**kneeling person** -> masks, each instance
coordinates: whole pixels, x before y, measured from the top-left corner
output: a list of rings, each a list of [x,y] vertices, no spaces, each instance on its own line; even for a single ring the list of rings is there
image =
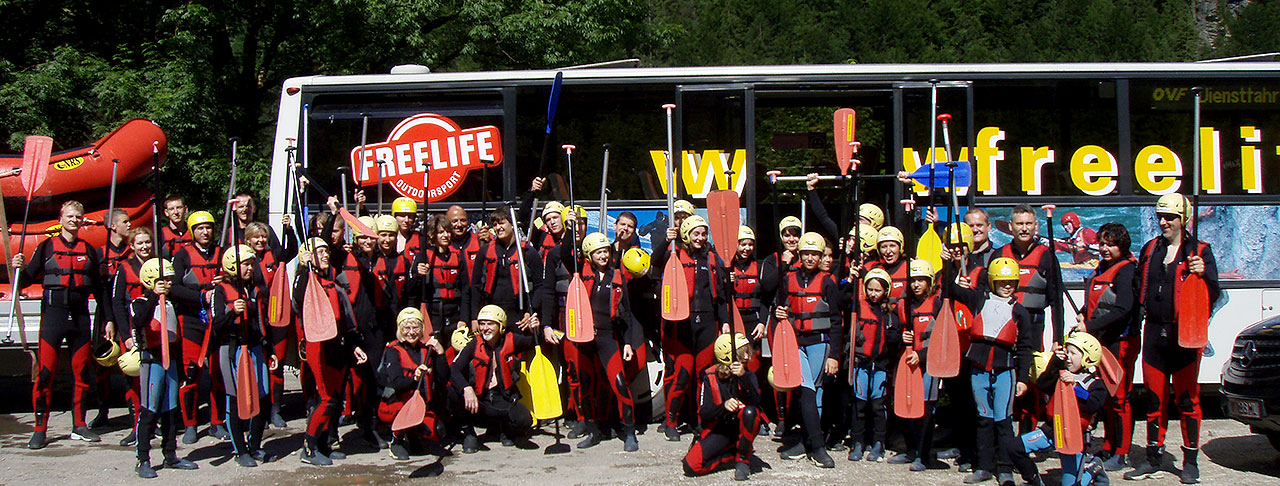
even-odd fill
[[[529,409],[519,402],[519,393],[515,383],[518,378],[518,367],[522,353],[533,350],[534,342],[530,335],[505,332],[507,317],[502,308],[492,305],[485,305],[478,314],[478,336],[460,351],[451,368],[450,408],[457,411],[456,419],[464,432],[463,453],[475,453],[480,446],[474,428],[481,420],[499,429],[509,443],[514,437],[527,435],[534,421]]]
[[[430,404],[440,395],[440,391],[447,383],[449,374],[443,348],[434,335],[424,342],[423,315],[417,308],[408,307],[400,311],[397,317],[397,340],[388,344],[377,370],[377,380],[382,389],[377,417],[389,427],[416,390],[420,390],[428,408],[424,414],[421,425],[398,431],[393,430],[390,451],[392,457],[399,460],[409,459],[406,441],[410,434],[432,441],[440,440],[437,430],[437,414],[431,410]]]

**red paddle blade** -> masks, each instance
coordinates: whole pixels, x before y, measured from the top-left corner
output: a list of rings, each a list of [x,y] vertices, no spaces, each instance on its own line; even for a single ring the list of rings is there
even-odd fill
[[[1123,377],[1123,369],[1117,359],[1108,348],[1103,347],[1100,364],[1101,376],[1111,396],[1115,396]]]
[[[239,348],[239,357],[237,367],[236,386],[236,395],[238,417],[243,420],[248,420],[258,415],[257,381],[252,360],[247,346],[243,345]]]
[[[304,293],[303,306],[303,328],[306,341],[319,342],[330,340],[337,336],[336,316],[327,296],[321,287],[320,283],[314,273],[309,273],[307,287]]]
[[[852,164],[853,157],[856,126],[856,115],[855,110],[848,108],[841,108],[835,112],[833,121],[834,135],[834,145],[838,164],[842,175],[847,175]]]
[[[23,188],[27,193],[27,198],[30,199],[31,195],[35,189],[43,184],[46,177],[53,144],[51,137],[33,135],[26,137],[20,178]]]
[[[365,224],[359,221],[357,217],[344,208],[339,208],[339,216],[350,226],[359,232],[364,235],[375,235],[378,233]]]
[[[391,425],[391,430],[397,432],[423,424],[427,407],[420,391],[415,389],[411,397],[401,408],[397,413]]]
[[[425,301],[420,304],[419,309],[423,317],[423,323],[424,327],[423,331],[423,335],[428,337],[434,334],[434,326],[428,311],[427,303]]]
[[[161,356],[163,369],[168,370],[170,365],[170,353],[168,335],[168,317],[166,295],[158,295],[158,306],[160,313],[159,325],[160,329],[159,335],[164,336],[161,346]],[[141,343],[135,343],[136,346]]]
[[[1058,452],[1069,455],[1082,453],[1083,449],[1083,431],[1073,384],[1058,381],[1053,399],[1054,411],[1054,443]]]
[[[923,373],[919,363],[913,366],[907,363],[912,351],[908,350],[902,353],[895,376],[894,391],[894,412],[897,416],[908,419],[923,418],[925,405],[923,382]]]
[[[1203,279],[1197,274],[1191,274],[1184,282],[1177,296],[1178,338],[1179,346],[1190,349],[1204,348],[1208,343],[1208,330],[1210,315],[1210,302],[1207,286]]]
[[[269,289],[268,312],[268,322],[273,327],[285,327],[289,325],[292,318],[292,308],[289,295],[290,290],[288,286],[286,273],[284,268],[278,268],[274,275]]]
[[[571,281],[566,298],[566,316],[565,327],[569,341],[577,343],[591,342],[595,337],[593,317],[588,291],[579,274],[575,273]]]
[[[959,322],[963,319],[963,315],[953,304],[952,299],[945,299],[942,304],[930,335],[929,346],[928,373],[932,376],[940,378],[951,378],[959,375],[961,360],[961,353],[959,335]]]
[[[792,325],[788,320],[781,320],[775,329],[772,349],[773,353],[774,380],[777,388],[788,389],[799,387],[802,383],[801,364],[798,346]]]
[[[710,219],[709,226],[713,242],[722,253],[726,252],[731,255],[736,249],[740,217],[740,202],[737,192],[730,190],[717,190],[708,193],[706,201]]]
[[[662,307],[661,318],[670,321],[684,320],[689,318],[688,285],[685,276],[683,266],[674,252],[669,257],[664,269],[661,290]]]
[[[746,334],[745,326],[739,309],[735,306],[731,306],[732,320],[731,332],[741,334],[745,336]]]

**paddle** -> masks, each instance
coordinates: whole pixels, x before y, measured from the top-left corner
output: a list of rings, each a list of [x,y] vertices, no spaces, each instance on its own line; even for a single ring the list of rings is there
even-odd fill
[[[713,242],[716,246],[731,255],[736,251],[738,229],[740,224],[740,201],[737,193],[732,190],[718,190],[709,192],[706,198],[710,230]]]
[[[170,366],[171,352],[168,346],[177,339],[176,333],[169,334],[169,316],[167,298],[167,294],[159,294],[157,301],[161,314],[159,320],[159,332],[162,336],[161,350],[162,368],[167,371]],[[160,203],[159,181],[160,177],[159,141],[153,141],[153,170],[152,193],[153,217],[152,226],[154,238],[159,242],[160,234],[158,229],[159,225]],[[135,347],[143,350],[142,333],[138,332],[135,336]],[[160,261],[158,279],[165,279],[165,271],[164,260]],[[160,244],[153,244],[153,252],[158,258],[160,255]]]
[[[949,187],[942,182],[932,175],[936,172],[945,170],[950,164],[954,164],[955,185],[959,187],[968,187],[972,179],[972,172],[970,163],[967,161],[946,161],[942,162],[933,162],[925,164],[921,166],[907,176],[928,188],[942,188]]]
[[[929,338],[929,358],[926,363],[928,374],[938,378],[951,378],[959,375],[961,360],[961,349],[959,337],[959,324],[961,311],[956,309],[952,299],[947,298],[942,301]]]
[[[358,218],[345,208],[339,207],[338,214],[344,221],[362,234],[369,235],[377,233],[374,230],[358,220]],[[323,199],[328,200],[329,194],[313,182],[305,172],[300,168],[295,168],[295,173],[300,174],[298,175],[299,183],[316,191]]]
[[[850,108],[842,108],[835,111],[833,118],[834,145],[837,162],[842,175],[848,175],[850,169],[853,165],[853,156],[856,151],[855,133],[856,129],[856,111]]]
[[[668,321],[677,321],[689,319],[689,291],[683,267],[675,250],[675,242],[671,241],[669,255],[664,267],[661,289],[662,308],[661,317]],[[666,111],[667,127],[667,141],[668,147],[666,160],[667,186],[668,220],[674,224],[674,201],[677,185],[674,173],[673,114],[675,104],[664,104],[662,108]]]
[[[424,192],[420,216],[421,226],[419,230],[419,251],[426,261],[428,256],[427,249],[431,243],[428,242],[428,207],[430,200],[430,178],[431,164],[428,164],[423,173],[423,184]],[[423,317],[424,336],[431,336],[434,332],[434,325],[428,311],[428,287],[424,282],[431,277],[433,269],[428,269],[428,275],[423,277],[424,283],[421,288],[419,309]],[[514,210],[511,214],[511,224],[519,235]],[[523,261],[520,266],[523,272]]]
[[[542,351],[540,346],[535,346],[534,350],[535,354],[528,366],[528,380],[532,398],[532,414],[536,420],[547,420],[559,418],[563,413],[555,367]]]
[[[226,247],[226,237],[228,233],[228,229],[232,219],[232,205],[236,191],[237,167],[238,165],[237,152],[239,137],[230,137],[231,147],[231,157],[230,161],[231,169],[229,183],[226,198],[226,204],[224,212],[224,218],[220,234],[219,247]]]
[[[546,123],[544,133],[544,142],[540,154],[538,169],[535,177],[544,177],[546,162],[550,155],[550,148],[551,136],[554,122],[558,108],[558,103],[563,81],[563,72],[556,71],[551,87],[546,114]],[[535,193],[533,201],[529,224],[528,227],[533,228],[537,215],[538,199]],[[511,223],[515,226],[515,220]]]
[[[1205,347],[1208,343],[1208,329],[1211,312],[1208,288],[1202,276],[1188,271],[1187,277],[1175,297],[1177,304],[1178,345],[1184,348],[1197,349]],[[1187,222],[1193,226],[1193,236],[1191,242],[1183,241],[1180,248],[1184,256],[1183,261],[1187,261],[1188,245],[1193,248],[1189,251],[1199,254],[1198,222],[1196,218],[1198,213],[1199,203],[1201,169],[1200,158],[1200,106],[1203,89],[1197,86],[1193,89],[1194,99],[1194,109],[1193,166],[1194,167],[1192,209]]]
[[[609,161],[610,144],[606,143],[603,146],[604,153],[603,157],[601,183],[599,213],[599,227],[600,233],[607,235],[608,213],[608,197],[607,180]]]
[[[909,346],[901,355],[895,376],[894,391],[894,414],[904,419],[915,419],[923,417],[925,406],[923,382],[923,373],[919,363],[912,365],[907,362],[912,350]]]
[[[422,384],[427,375],[424,372],[417,381],[412,395],[397,413],[391,425],[391,431],[397,432],[423,424],[427,407],[424,399],[421,393]],[[424,364],[428,358],[427,354],[423,352],[422,357]],[[428,336],[424,331],[423,336]]]
[[[1058,452],[1069,455],[1080,454],[1083,450],[1083,433],[1075,390],[1075,385],[1058,380],[1053,399],[1054,443]]]
[[[790,389],[798,387],[802,384],[801,363],[798,346],[792,325],[788,319],[781,319],[775,329],[773,339],[773,356],[774,382],[776,387],[782,389]]]
[[[26,138],[23,156],[23,163],[20,178],[22,185],[26,192],[26,200],[22,230],[23,236],[20,240],[19,255],[24,253],[30,206],[35,188],[40,187],[46,179],[53,142],[50,137],[33,135]],[[21,287],[19,280],[21,268],[14,268],[11,293],[11,305],[9,317],[9,334],[13,329],[12,323],[16,317],[23,350],[31,357],[31,380],[35,382],[37,370],[37,358],[35,353],[30,347],[25,334],[25,320],[20,308],[20,298],[19,291]],[[12,342],[11,338],[6,335],[6,342]],[[6,248],[10,242],[5,241]]]
[[[566,315],[565,328],[569,341],[577,343],[584,343],[593,341],[595,335],[594,318],[590,304],[589,292],[581,278],[580,271],[581,258],[577,238],[578,224],[575,220],[570,229],[570,242],[573,246],[573,275],[566,295]],[[576,213],[573,186],[572,151],[577,147],[567,144],[562,146],[566,153],[569,176],[569,187],[570,211]]]

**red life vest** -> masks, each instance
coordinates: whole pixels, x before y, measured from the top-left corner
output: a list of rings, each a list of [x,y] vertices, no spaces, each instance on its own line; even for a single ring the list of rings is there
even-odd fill
[[[891,304],[896,303],[902,296],[907,288],[909,280],[909,266],[905,259],[900,258],[894,265],[894,268],[890,269],[888,264],[886,264],[882,261],[871,262],[867,267],[868,269],[880,268],[886,270],[889,274],[891,279],[889,295]]]
[[[90,285],[92,279],[99,269],[91,267],[93,249],[82,239],[78,239],[73,243],[69,244],[58,234],[47,239],[50,245],[51,255],[43,264],[44,275],[42,283],[46,290],[53,289],[77,289]]]
[[[547,256],[558,244],[558,238],[548,231],[543,230],[541,241],[538,242],[537,249],[545,265]]]
[[[690,298],[694,296],[698,261],[685,249],[677,246],[676,250],[678,259],[683,267]],[[718,255],[714,250],[707,250],[707,264],[706,268],[710,282],[710,286],[711,296],[713,300],[718,296],[717,276],[719,269],[723,268],[723,264]]]
[[[919,351],[925,348],[931,336],[932,329],[941,306],[941,300],[936,292],[918,301],[913,297],[911,309],[907,311],[907,306],[899,305],[898,310],[899,319],[905,323],[909,323],[914,334],[912,349]]]
[[[857,305],[861,306],[858,316],[858,331],[863,337],[863,343],[856,351],[858,356],[874,358],[881,356],[885,349],[885,335],[888,323],[882,322],[880,315],[874,311],[872,305],[863,298],[860,298]]]
[[[342,291],[334,278],[330,276],[332,273],[332,267],[329,271],[320,271],[316,268],[316,281],[320,284],[321,288],[324,292],[336,318],[341,322],[342,318],[344,314],[340,299]],[[304,332],[300,339],[307,340],[305,333],[305,325],[298,328]],[[303,322],[303,319],[298,319],[299,323]]]
[[[822,287],[830,276],[825,272],[818,270],[806,286],[801,286],[798,277],[799,272],[790,272],[787,277],[786,298],[792,323],[797,331],[806,332],[830,329],[833,312],[829,303],[823,298]]]
[[[734,305],[742,310],[753,311],[759,310],[762,306],[761,301],[755,290],[759,284],[760,275],[759,262],[752,260],[744,270],[735,265],[730,268],[735,277],[734,282]]]
[[[460,272],[465,271],[462,267],[462,254],[451,247],[443,259],[438,249],[425,249],[430,270],[430,276],[435,288],[434,295],[435,299],[455,299],[460,297],[460,292],[458,280]]]
[[[168,313],[167,320],[167,328],[168,339],[167,343],[171,346],[170,351],[180,351],[181,346],[180,344],[183,333],[183,326],[179,325],[178,319],[171,300],[167,300],[163,312]],[[151,317],[149,324],[145,329],[145,340],[149,348],[155,349],[159,350],[159,343],[166,342],[162,336],[162,327],[158,317],[161,310],[157,305]],[[171,354],[171,359],[177,354]],[[155,357],[159,359],[159,353]]]
[[[162,242],[165,249],[168,255],[175,255],[177,251],[193,242],[190,231],[186,231],[180,234],[174,231],[171,227],[166,225],[160,229]]]
[[[971,335],[974,340],[981,340],[990,341],[1008,347],[1012,347],[1016,344],[1018,329],[1013,316],[1013,302],[1004,300],[992,295],[983,305],[981,312],[973,316],[973,324],[970,330]]]
[[[227,308],[223,311],[228,314],[234,314],[233,302],[242,298],[246,299],[246,313],[235,319],[236,325],[231,332],[238,336],[245,343],[250,343],[266,334],[261,322],[255,322],[260,318],[261,314],[255,311],[254,307],[257,303],[256,293],[251,290],[248,295],[242,294],[238,285],[225,280],[218,284],[226,298]],[[250,330],[257,332],[258,336],[249,335]]]
[[[425,362],[427,349],[422,343],[410,344],[396,340],[387,344],[385,353],[391,353],[399,364],[402,377],[412,379],[416,369]],[[396,403],[404,403],[412,396],[413,389],[397,392],[391,388],[383,392],[384,401]],[[432,386],[422,386],[424,400],[430,402]],[[413,349],[405,347],[413,345]]]
[[[339,281],[347,292],[347,297],[350,303],[354,305],[362,289],[363,281],[363,268],[359,260],[354,253],[348,252],[345,259],[342,263],[340,268],[340,272],[335,279]]]
[[[182,246],[179,251],[188,253],[190,268],[186,275],[180,276],[186,286],[204,289],[212,289],[212,279],[221,273],[221,250],[217,247],[212,247],[211,256],[206,258],[203,252],[199,251],[194,244]]]
[[[495,238],[488,244],[484,252],[485,281],[484,288],[486,294],[492,295],[496,281],[496,273],[498,261],[497,250],[498,242]],[[526,249],[523,242],[504,251],[502,256],[507,266],[512,288],[517,296],[521,290],[521,284],[519,264],[519,257],[512,258],[513,253]]]
[[[465,259],[465,266],[462,271],[468,272],[468,276],[471,277],[470,273],[474,265],[475,259],[480,255],[481,251],[479,239],[473,232],[468,231],[464,236],[465,240],[460,243],[453,243],[456,249],[460,250]]]
[[[508,389],[514,386],[512,378],[513,374],[513,368],[519,361],[519,354],[515,352],[514,337],[509,333],[503,333],[499,347],[495,350],[490,350],[485,342],[478,339],[474,342],[475,348],[473,357],[470,364],[473,370],[475,382],[472,386],[478,396],[487,390],[489,379],[489,373],[496,355],[499,376],[498,385],[503,386]]]
[[[134,258],[130,258],[121,267],[121,271],[120,275],[123,275],[127,301],[132,301],[143,296],[144,290],[138,274],[143,263]]]
[[[379,288],[374,293],[374,305],[379,308],[387,304],[387,300],[399,300],[403,294],[404,283],[407,279],[409,263],[402,255],[387,255],[383,253],[379,253],[373,270],[373,274]],[[388,260],[395,261],[388,266]]]
[[[1022,258],[1015,256],[1014,245],[1011,243],[1001,248],[997,257],[1007,257],[1015,260],[1019,265],[1019,285],[1015,295],[1016,300],[1030,311],[1043,311],[1048,305],[1048,289],[1049,281],[1045,278],[1044,273],[1048,272],[1050,268],[1041,268],[1044,254],[1049,250],[1048,246],[1035,243],[1026,256]]]
[[[1086,305],[1084,310],[1085,320],[1091,320],[1115,311],[1115,304],[1118,297],[1113,287],[1116,276],[1121,269],[1137,263],[1137,259],[1131,255],[1126,259],[1112,265],[1103,273],[1089,277],[1086,282]]]
[[[399,248],[401,254],[405,255],[410,262],[415,261],[417,254],[421,251],[420,234],[419,232],[413,231],[409,237],[404,240],[403,246]]]
[[[608,318],[611,320],[617,317],[619,307],[623,293],[623,282],[621,273],[615,269],[612,269],[607,271],[612,274],[609,283],[601,284],[598,288],[597,275],[594,270],[588,272],[582,276],[584,286],[589,290],[589,298],[593,311],[603,306],[597,303],[597,290],[604,290],[609,292],[609,311]],[[602,299],[600,303],[604,303]]]
[[[132,247],[125,243],[120,246],[124,249],[114,249],[108,238],[108,240],[103,247],[103,259],[102,263],[106,269],[101,273],[104,275],[115,275],[121,264],[129,258],[133,253]]]
[[[1146,291],[1148,284],[1149,272],[1149,268],[1151,264],[1151,256],[1154,252],[1155,246],[1162,237],[1156,237],[1144,245],[1141,251],[1143,265],[1141,269],[1139,298],[1141,304],[1145,304]],[[1183,285],[1189,273],[1187,269],[1186,257],[1175,266],[1174,293],[1175,299],[1180,293]],[[1198,241],[1193,255],[1203,257],[1204,252],[1208,249],[1208,245],[1202,241]],[[1184,242],[1188,239],[1184,231]]]

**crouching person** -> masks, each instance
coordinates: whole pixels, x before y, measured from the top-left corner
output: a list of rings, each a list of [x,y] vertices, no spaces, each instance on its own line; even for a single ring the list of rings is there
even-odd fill
[[[507,316],[499,306],[487,305],[479,310],[477,336],[460,351],[451,366],[450,409],[457,411],[454,417],[463,432],[463,453],[475,453],[480,445],[474,428],[478,424],[499,428],[504,445],[514,445],[514,438],[528,436],[534,421],[530,410],[519,402],[519,392],[516,386],[520,357],[524,352],[533,350],[534,342],[530,335],[505,332]]]
[[[729,333],[719,335],[714,344],[714,352],[717,363],[700,373],[700,396],[699,415],[701,434],[693,443],[683,462],[684,474],[691,476],[707,474],[728,463],[735,463],[735,480],[746,480],[750,474],[750,462],[753,452],[753,443],[766,419],[760,412],[760,392],[755,374],[746,372],[752,355],[749,343],[744,335],[733,332],[733,345]]]
[[[398,431],[393,429],[390,453],[394,459],[405,460],[409,458],[407,439],[420,439],[437,442],[440,438],[437,426],[438,416],[429,405],[435,402],[448,382],[449,373],[442,346],[434,336],[424,341],[424,326],[423,315],[418,309],[410,307],[402,309],[397,316],[396,340],[388,344],[377,369],[377,380],[382,389],[377,415],[384,425],[390,426],[411,398],[415,390],[420,391],[426,409],[420,424]]]

